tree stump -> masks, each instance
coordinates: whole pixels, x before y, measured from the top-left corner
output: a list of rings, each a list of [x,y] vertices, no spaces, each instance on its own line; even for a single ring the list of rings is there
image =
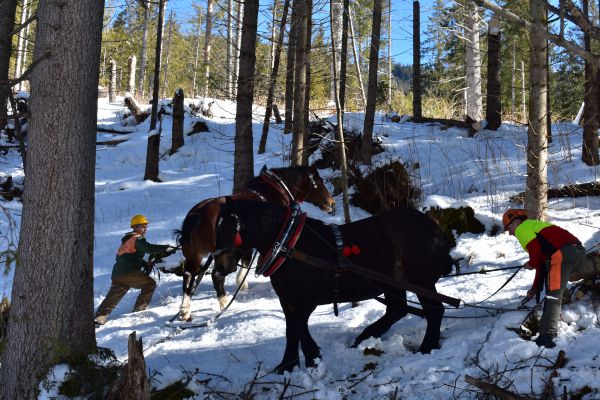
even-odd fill
[[[143,350],[142,339],[137,340],[135,331],[130,334],[128,341],[128,362],[123,367],[120,378],[117,383],[110,392],[107,398],[110,400],[150,400],[150,382],[147,373]]]

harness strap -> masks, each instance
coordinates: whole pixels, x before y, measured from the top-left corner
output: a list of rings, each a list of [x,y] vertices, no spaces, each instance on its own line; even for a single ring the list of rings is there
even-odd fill
[[[267,182],[281,194],[283,198],[287,199],[287,205],[291,205],[291,203],[295,202],[295,198],[291,193],[287,186],[280,177],[271,170],[266,169],[260,172],[260,176],[263,181]]]
[[[334,312],[335,317],[339,316],[338,303],[337,301],[339,292],[339,282],[340,272],[346,268],[346,264],[347,260],[343,255],[343,242],[341,233],[338,225],[332,223],[330,226],[333,232],[335,239],[338,255],[338,262],[334,272],[333,302]]]

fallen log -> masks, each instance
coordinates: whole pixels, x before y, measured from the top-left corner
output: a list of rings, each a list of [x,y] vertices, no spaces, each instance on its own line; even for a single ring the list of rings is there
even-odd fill
[[[590,182],[579,184],[567,185],[561,188],[552,188],[548,189],[548,198],[571,198],[591,196],[600,196],[600,182]],[[525,192],[521,192],[516,195],[512,196],[509,200],[514,203],[521,204],[524,202]]]
[[[109,133],[117,135],[124,135],[136,132],[138,130],[134,127],[118,127],[111,125],[98,125],[97,128],[97,132],[105,133]]]
[[[103,141],[96,141],[96,145],[99,146],[103,146],[101,145],[108,146],[115,146],[128,140],[129,139],[115,139],[117,140]]]
[[[500,387],[494,384],[472,377],[468,375],[465,375],[465,382],[478,388],[483,390],[483,391],[494,395],[503,400],[526,400],[526,398],[518,395]]]
[[[124,103],[131,113],[135,119],[137,124],[141,123],[151,114],[147,111],[142,111],[138,103],[130,96],[126,96],[124,99]]]
[[[438,123],[442,125],[442,130],[445,130],[451,127],[456,127],[466,129],[469,131],[470,137],[481,130],[481,123],[472,119],[468,117],[464,121],[458,120],[447,119],[431,118],[424,117],[418,118],[412,117],[407,121],[415,123]]]

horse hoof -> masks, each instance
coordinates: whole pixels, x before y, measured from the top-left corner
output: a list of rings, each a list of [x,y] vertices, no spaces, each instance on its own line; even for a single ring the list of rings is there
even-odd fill
[[[219,306],[220,306],[220,310],[222,310],[228,305],[229,301],[229,300],[227,296],[223,296],[223,297],[218,298]]]
[[[296,362],[292,363],[285,363],[281,362],[278,366],[274,368],[274,372],[279,375],[283,375],[286,372],[292,372],[295,367],[299,366],[300,365]]]

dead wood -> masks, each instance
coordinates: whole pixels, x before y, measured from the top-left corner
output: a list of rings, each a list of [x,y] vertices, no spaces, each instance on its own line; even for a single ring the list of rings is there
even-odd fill
[[[146,120],[146,119],[150,114],[150,113],[146,111],[142,111],[138,103],[132,98],[128,96],[124,98],[124,103],[127,107],[135,119],[137,124],[139,124]]]
[[[193,123],[191,131],[187,132],[186,135],[189,136],[202,132],[208,132],[209,130],[207,124],[203,121],[200,121],[200,120]]]
[[[8,319],[10,307],[10,302],[8,298],[4,297],[0,303],[0,341],[5,336],[8,323]]]
[[[567,360],[566,358],[566,354],[564,350],[560,350],[557,356],[555,363],[548,368],[551,369],[551,373],[547,381],[541,396],[540,399],[553,399],[555,395],[554,391],[553,378],[557,377],[558,375],[557,369],[563,368],[566,364]]]
[[[600,196],[600,182],[591,182],[579,184],[567,185],[561,188],[550,188],[548,191],[548,198],[570,198],[592,196]],[[525,192],[522,192],[509,198],[512,203],[523,204]]]
[[[134,127],[128,127],[130,128],[124,127],[117,127],[110,125],[98,125],[97,128],[97,132],[105,133],[109,133],[117,135],[126,135],[137,131],[138,130]]]
[[[147,372],[143,351],[142,339],[137,340],[135,331],[129,335],[128,344],[128,362],[123,366],[119,379],[113,388],[109,392],[107,399],[112,400],[150,400],[150,381]]]
[[[115,146],[128,140],[129,139],[115,139],[117,140],[103,141],[96,141],[96,145],[99,146],[103,146],[101,145],[108,146]]]
[[[481,125],[479,121],[476,121],[468,117],[463,121],[459,120],[432,118],[423,117],[419,118],[413,117],[408,120],[414,123],[438,123],[442,125],[442,130],[445,130],[451,127],[456,127],[460,128],[467,129],[470,135],[473,135],[481,130]]]
[[[465,382],[471,385],[475,386],[480,389],[487,393],[493,394],[503,400],[526,400],[526,398],[518,395],[500,387],[495,384],[489,383],[465,374]]]

